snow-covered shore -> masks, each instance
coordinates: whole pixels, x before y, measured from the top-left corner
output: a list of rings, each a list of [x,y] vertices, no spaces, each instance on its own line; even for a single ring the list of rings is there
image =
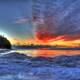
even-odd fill
[[[20,54],[16,52],[11,52],[11,53],[0,56],[0,80],[80,80],[80,55],[68,56],[59,56],[52,58],[48,58],[40,57],[34,58],[27,56],[24,54]]]

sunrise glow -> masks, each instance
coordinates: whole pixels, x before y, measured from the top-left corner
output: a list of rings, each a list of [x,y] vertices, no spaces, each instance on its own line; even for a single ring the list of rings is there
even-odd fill
[[[68,41],[67,37],[63,36],[59,36],[54,38],[48,39],[47,37],[47,40],[45,36],[44,39],[35,38],[33,39],[34,38],[28,39],[24,39],[26,40],[21,39],[17,39],[17,38],[10,39],[10,42],[14,45],[32,45],[30,44],[37,45],[49,45],[53,46],[66,47],[79,47],[80,45],[80,39],[75,39],[75,36],[73,40],[71,40],[69,39]],[[68,38],[69,38],[69,37],[68,36]]]

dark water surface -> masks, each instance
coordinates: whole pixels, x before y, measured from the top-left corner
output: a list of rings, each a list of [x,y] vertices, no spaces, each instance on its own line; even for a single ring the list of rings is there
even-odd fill
[[[0,50],[0,80],[80,80],[80,52],[79,50],[72,50],[74,51],[70,50],[11,50],[13,51],[5,50]]]

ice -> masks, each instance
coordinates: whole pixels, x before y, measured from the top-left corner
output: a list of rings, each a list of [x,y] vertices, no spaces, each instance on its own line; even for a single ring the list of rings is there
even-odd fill
[[[46,58],[40,57],[34,58],[29,56],[29,58],[27,55],[15,52],[9,52],[11,51],[7,52],[9,53],[5,52],[3,53],[4,55],[0,56],[0,80],[80,80],[80,68],[79,64],[80,66],[79,60],[80,62],[80,57],[79,55],[69,56],[59,56],[52,58]],[[66,63],[66,64],[63,63],[67,62]],[[72,64],[75,63],[75,65]],[[66,65],[68,64],[69,66]],[[6,55],[5,53],[7,53]],[[65,65],[62,65],[63,64]]]

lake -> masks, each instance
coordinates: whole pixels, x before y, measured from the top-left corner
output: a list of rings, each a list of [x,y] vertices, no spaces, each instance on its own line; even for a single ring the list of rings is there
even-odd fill
[[[29,56],[35,57],[39,56],[46,57],[53,57],[63,55],[76,55],[80,54],[80,50],[46,50],[48,49],[44,50],[45,49],[35,50],[34,49],[32,50],[21,49],[17,50],[14,50],[14,51],[25,54]]]
[[[6,50],[0,49],[0,80],[80,80],[80,52],[79,50],[19,50],[21,49],[13,50]]]

